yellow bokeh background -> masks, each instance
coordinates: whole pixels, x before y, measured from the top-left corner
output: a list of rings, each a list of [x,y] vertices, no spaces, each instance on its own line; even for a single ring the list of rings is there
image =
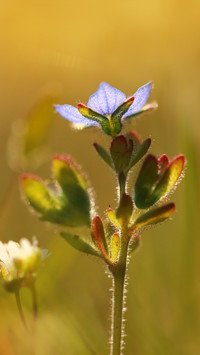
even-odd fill
[[[0,116],[1,134],[0,144],[1,166],[0,211],[1,241],[15,240],[36,235],[41,246],[50,250],[51,254],[41,271],[37,281],[38,299],[40,311],[37,327],[34,336],[26,335],[19,318],[13,296],[0,287],[1,322],[0,327],[0,355],[28,354],[47,355],[101,355],[109,353],[110,305],[110,295],[111,281],[107,276],[103,265],[94,258],[79,254],[62,240],[56,227],[40,222],[35,214],[31,214],[21,197],[19,185],[19,173],[23,171],[36,174],[45,179],[51,176],[51,158],[54,153],[70,153],[86,171],[94,187],[99,213],[102,217],[109,204],[116,206],[116,180],[112,173],[97,156],[92,145],[95,141],[109,146],[109,139],[97,130],[73,131],[69,123],[54,112],[53,103],[76,105],[79,101],[86,103],[101,81],[106,81],[129,95],[134,93],[138,87],[153,79],[154,86],[150,99],[158,101],[159,107],[157,111],[137,119],[126,126],[125,130],[136,129],[143,138],[152,137],[151,153],[158,155],[165,153],[171,158],[181,153],[186,154],[187,164],[184,179],[171,199],[176,202],[177,210],[172,220],[144,232],[141,248],[129,265],[129,286],[126,319],[126,355],[198,355],[200,350],[199,332],[200,328],[200,292],[199,189],[199,148],[200,42],[199,1],[123,0],[84,1],[8,0],[1,1],[0,14],[1,29],[0,33],[1,53],[0,80]],[[44,147],[37,151],[34,164],[23,163],[19,169],[13,169],[13,159],[19,146],[12,144],[13,136],[18,135],[18,120],[26,118],[37,103],[50,95],[52,102],[52,122]],[[28,290],[23,290],[22,299],[28,321],[31,325],[31,304]],[[132,173],[130,183],[135,178]]]

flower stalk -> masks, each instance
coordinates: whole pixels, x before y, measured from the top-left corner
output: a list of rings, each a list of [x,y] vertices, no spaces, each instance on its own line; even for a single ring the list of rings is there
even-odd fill
[[[19,314],[23,325],[26,330],[27,332],[28,330],[28,328],[26,320],[24,314],[21,302],[20,293],[18,289],[15,293],[16,300],[18,311],[19,309]]]
[[[37,320],[38,312],[37,296],[36,289],[34,284],[32,284],[30,288],[32,295],[32,302],[33,316],[35,321]]]

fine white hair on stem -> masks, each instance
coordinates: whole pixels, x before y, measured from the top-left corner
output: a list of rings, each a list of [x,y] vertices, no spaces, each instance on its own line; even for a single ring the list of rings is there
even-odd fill
[[[123,353],[125,346],[125,339],[126,335],[125,330],[126,321],[125,314],[127,310],[126,301],[127,303],[128,283],[129,278],[128,271],[128,267],[130,260],[130,256],[127,257],[126,266],[126,271],[124,281],[123,299],[122,308],[122,319],[121,338],[121,344],[120,355],[123,355]],[[114,278],[112,274],[108,271],[105,273],[107,273],[109,278],[112,278],[112,288],[109,289],[111,292],[110,307],[111,305],[111,316],[109,317],[109,321],[111,318],[111,323],[110,336],[108,342],[110,346],[110,355],[112,355],[113,342],[113,338],[112,338],[114,323],[113,325],[114,319]]]

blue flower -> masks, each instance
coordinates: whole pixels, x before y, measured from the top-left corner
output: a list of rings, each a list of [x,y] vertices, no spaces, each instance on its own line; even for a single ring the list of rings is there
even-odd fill
[[[78,104],[78,108],[66,104],[64,105],[56,105],[55,108],[58,113],[73,124],[77,128],[81,128],[95,126],[101,126],[104,132],[109,135],[115,136],[121,132],[122,126],[122,122],[127,120],[141,113],[157,107],[155,103],[151,103],[145,106],[151,92],[152,82],[150,82],[139,88],[131,97],[127,98],[123,92],[111,86],[107,82],[102,82],[95,93],[90,96],[87,106],[83,104]]]

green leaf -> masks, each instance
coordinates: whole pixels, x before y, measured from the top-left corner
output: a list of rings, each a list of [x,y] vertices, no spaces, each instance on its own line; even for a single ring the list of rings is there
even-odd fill
[[[88,184],[87,179],[80,171],[80,169],[71,157],[65,155],[59,156],[55,155],[53,161],[53,171],[58,183],[57,185],[48,188],[38,177],[27,174],[22,176],[22,189],[27,199],[31,205],[37,212],[41,213],[41,219],[71,227],[76,227],[85,225],[90,226],[90,201],[91,197],[88,192]]]
[[[112,114],[110,118],[111,127],[112,131],[112,135],[114,136],[118,135],[121,131],[122,129],[122,125],[121,120],[122,116],[126,113],[132,104],[134,100],[134,97],[130,97],[123,103],[119,106],[117,108]]]
[[[84,240],[84,239],[77,235],[69,234],[71,233],[61,232],[61,235],[71,246],[79,251],[83,252],[87,254],[96,255],[94,256],[99,256],[99,254],[97,250],[90,244]]]
[[[184,167],[185,159],[183,155],[176,156],[169,164],[167,156],[163,155],[157,160],[153,155],[148,155],[143,164],[136,182],[135,187],[135,202],[137,207],[143,209],[151,207],[154,204],[162,197],[171,191],[175,186],[182,173]]]
[[[158,178],[158,170],[157,159],[152,155],[148,155],[145,160],[142,166],[135,185],[135,198],[134,198],[136,206],[141,209],[145,209],[148,208],[152,205],[158,200],[159,196],[152,195],[152,188],[156,182]]]
[[[130,163],[129,168],[130,169],[140,160],[143,158],[143,157],[147,152],[151,144],[151,139],[149,138],[147,139],[139,145],[135,153],[135,148],[134,150],[135,154],[133,153]]]
[[[48,189],[42,181],[41,179],[34,175],[28,174],[23,174],[21,177],[21,185],[23,192],[31,206],[38,212],[39,212],[44,216],[48,217],[47,216],[52,214],[53,213],[57,210],[61,209],[61,205],[50,193]]]
[[[111,135],[111,129],[109,121],[106,117],[92,110],[83,104],[81,103],[79,104],[78,105],[78,109],[81,114],[85,117],[94,121],[95,121],[100,124],[103,130],[106,134]]]
[[[111,116],[111,120],[116,118],[120,120],[121,120],[122,116],[126,113],[132,104],[134,100],[134,96],[133,96],[129,98],[119,106],[117,108],[112,114]]]
[[[107,165],[109,165],[113,170],[114,168],[113,162],[111,158],[111,157],[107,151],[106,151],[104,147],[99,144],[95,143],[93,144],[96,150],[99,155]]]
[[[111,143],[111,145],[110,150],[112,159],[117,173],[120,173],[124,170],[126,170],[129,164],[131,157],[133,149],[133,145],[132,142],[130,146],[129,146],[126,139],[123,135],[115,137]]]
[[[72,209],[77,217],[80,223],[90,225],[90,198],[87,189],[86,182],[77,167],[74,161],[69,156],[65,155],[60,156],[56,155],[53,159],[53,172],[55,177],[62,189],[64,196],[61,195],[62,203]]]
[[[172,215],[176,208],[174,203],[169,203],[169,204],[153,209],[139,217],[138,218],[135,222],[133,228],[139,229],[148,225],[155,224],[159,223],[167,219]]]

